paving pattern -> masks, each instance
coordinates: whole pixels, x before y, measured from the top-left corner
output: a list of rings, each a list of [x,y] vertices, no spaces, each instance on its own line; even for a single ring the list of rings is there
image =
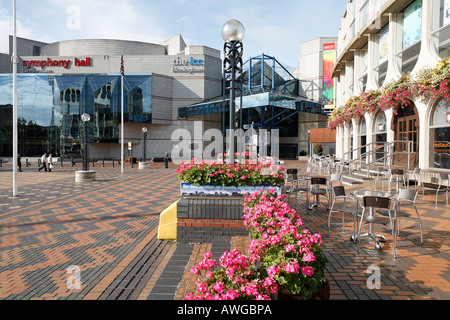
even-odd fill
[[[188,271],[201,260],[205,252],[212,251],[217,260],[223,251],[238,248],[245,252],[248,248],[248,237],[226,237],[202,244],[157,240],[157,229],[160,213],[173,202],[179,199],[179,184],[173,163],[165,170],[162,163],[154,163],[149,171],[127,166],[122,175],[119,167],[96,165],[97,181],[88,183],[74,183],[74,172],[81,168],[67,166],[54,168],[53,172],[38,172],[36,167],[23,168],[18,177],[19,197],[12,197],[12,170],[6,166],[0,169],[0,300],[66,299],[71,300],[181,300],[187,292],[192,291],[195,279]],[[387,237],[383,250],[379,251],[366,239],[362,241],[359,250],[349,239],[352,228],[350,220],[342,234],[339,216],[333,217],[331,234],[327,236],[327,211],[321,207],[308,211],[303,198],[290,199],[290,203],[301,215],[307,229],[324,235],[324,251],[330,261],[326,270],[331,286],[331,300],[442,300],[450,298],[450,252],[449,248],[450,206],[445,204],[445,197],[441,196],[437,207],[434,206],[434,192],[428,191],[423,195],[419,192],[418,207],[424,226],[424,244],[420,245],[419,231],[414,221],[403,221],[398,244],[397,259],[393,260],[390,230],[376,229]],[[370,289],[368,285],[369,267],[378,269],[381,276],[379,289]],[[304,162],[287,162],[286,167],[302,167]]]

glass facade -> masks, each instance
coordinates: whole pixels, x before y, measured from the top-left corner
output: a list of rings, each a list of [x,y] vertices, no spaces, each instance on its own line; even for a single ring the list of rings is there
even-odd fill
[[[420,52],[421,42],[422,20],[422,0],[416,0],[404,9],[399,15],[399,19],[402,27],[400,31],[399,39],[402,39],[398,47],[399,51],[397,55],[400,59],[401,63],[401,68],[402,73],[406,73],[412,71],[417,61]]]
[[[447,58],[450,54],[450,0],[433,0],[433,17],[432,21],[433,35],[433,43],[436,50],[441,58]]]
[[[119,125],[121,121],[121,80],[119,75],[105,74],[88,74],[66,75],[40,74],[17,74],[18,122],[18,145],[19,153],[23,156],[40,156],[45,152],[51,152],[54,156],[71,157],[81,157],[82,125],[80,115],[87,112],[91,117],[89,128],[89,143],[119,143]],[[152,79],[151,74],[134,74],[124,76],[124,122],[130,122],[151,123],[152,97]],[[0,74],[0,156],[12,156],[12,130],[13,78],[12,74]]]

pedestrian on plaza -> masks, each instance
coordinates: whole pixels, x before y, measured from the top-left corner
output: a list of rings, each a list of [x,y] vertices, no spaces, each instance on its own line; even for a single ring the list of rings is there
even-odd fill
[[[53,167],[52,158],[52,154],[49,154],[48,159],[47,157],[48,171],[51,172]]]
[[[168,166],[169,156],[167,152],[165,153],[164,164],[164,168],[168,168]]]
[[[17,163],[19,171],[20,172],[22,172],[21,165],[22,167],[21,161],[21,157],[19,153],[17,159]]]
[[[37,170],[42,171],[40,170],[45,169],[46,172],[47,170],[47,159],[48,155],[46,152],[41,158],[41,167]]]

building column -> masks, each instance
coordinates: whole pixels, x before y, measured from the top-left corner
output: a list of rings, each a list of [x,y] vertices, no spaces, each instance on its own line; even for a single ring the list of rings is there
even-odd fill
[[[432,10],[433,4],[433,0],[422,0],[422,15],[421,38],[421,46],[419,56],[416,64],[411,73],[413,74],[417,72],[421,69],[425,67],[431,67],[438,63],[440,60],[439,56],[432,42],[432,27],[433,23],[432,22],[433,14]]]
[[[357,119],[352,119],[352,123],[351,124],[353,128],[353,159],[357,159],[359,158],[361,154],[361,150],[359,149],[358,149],[361,145],[361,138],[359,129],[360,127],[360,121]]]
[[[391,144],[395,139],[395,132],[391,128],[392,121],[394,117],[394,114],[392,109],[389,109],[385,111],[386,121],[386,131],[387,135],[386,142],[387,144]],[[393,161],[393,159],[390,160]]]
[[[346,123],[344,123],[344,128],[343,143],[344,149],[343,147],[343,152],[342,156],[343,160],[349,160],[350,158],[350,153],[346,154],[344,154],[350,150],[350,129],[348,124]]]
[[[377,90],[379,87],[377,81],[376,77],[375,79],[374,66],[375,65],[374,58],[375,40],[375,34],[371,34],[369,35],[368,36],[368,69],[367,82],[365,91],[367,92],[371,90]]]
[[[372,113],[367,113],[365,114],[366,128],[366,144],[369,145],[369,148],[365,148],[367,152],[373,149],[375,147],[371,144],[374,142],[373,134],[374,130],[373,131],[374,114]],[[366,159],[367,164],[368,163],[372,162],[372,159],[374,159],[373,155],[369,154]]]
[[[399,68],[399,59],[396,55],[397,33],[399,26],[397,22],[397,15],[390,13],[389,16],[389,44],[388,61],[388,65],[385,79],[383,84],[388,83],[395,79],[397,79],[401,76],[401,72]]]
[[[418,150],[419,162],[418,164],[419,168],[428,169],[430,166],[430,146],[431,142],[430,135],[430,130],[429,126],[430,122],[431,110],[434,103],[427,103],[423,102],[419,99],[414,102],[418,113],[419,121],[419,141]]]

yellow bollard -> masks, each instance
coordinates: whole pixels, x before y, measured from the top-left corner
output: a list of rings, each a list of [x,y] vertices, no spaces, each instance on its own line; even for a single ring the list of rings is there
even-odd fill
[[[177,201],[176,201],[163,211],[160,215],[160,219],[158,229],[158,240],[176,240],[177,228]]]

